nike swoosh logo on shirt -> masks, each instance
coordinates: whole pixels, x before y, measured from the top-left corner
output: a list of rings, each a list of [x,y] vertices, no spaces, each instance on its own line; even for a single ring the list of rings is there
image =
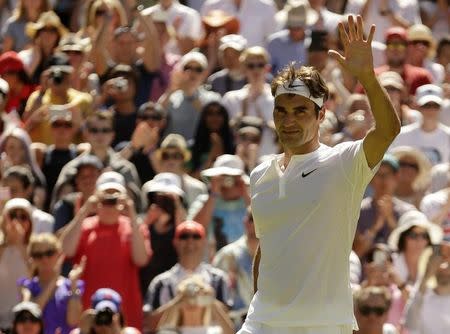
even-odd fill
[[[312,170],[307,173],[303,172],[302,173],[302,177],[305,178],[306,177],[318,169],[316,168]]]

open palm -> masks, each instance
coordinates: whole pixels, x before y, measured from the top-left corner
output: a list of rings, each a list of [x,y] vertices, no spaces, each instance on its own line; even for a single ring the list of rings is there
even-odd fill
[[[358,15],[356,21],[356,23],[352,15],[348,16],[348,33],[346,30],[343,23],[339,23],[339,29],[340,37],[342,41],[344,49],[344,56],[334,50],[329,50],[329,55],[335,59],[344,69],[361,81],[365,79],[369,75],[373,74],[373,58],[371,45],[375,30],[375,26],[372,25],[367,39],[364,39],[364,30],[362,17]]]

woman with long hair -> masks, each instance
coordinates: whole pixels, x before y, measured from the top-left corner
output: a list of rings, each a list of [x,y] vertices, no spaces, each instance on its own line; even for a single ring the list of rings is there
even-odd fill
[[[19,0],[16,7],[13,12],[13,14],[6,23],[2,33],[3,41],[3,52],[10,51],[14,51],[18,52],[26,48],[31,42],[31,41],[25,32],[25,27],[28,22],[36,22],[42,13],[51,9],[50,5],[48,0]]]
[[[67,278],[61,276],[61,270],[64,258],[62,254],[60,242],[55,235],[48,233],[39,234],[31,236],[27,251],[30,262],[34,268],[34,272],[32,278],[23,278],[19,284],[22,290],[22,296],[23,300],[30,300],[39,305],[43,312],[43,317],[45,324],[44,334],[54,334],[59,327],[62,334],[68,334],[70,330],[77,326],[82,312],[81,296],[83,292],[84,285],[79,279],[83,273],[85,260],[72,268]]]
[[[211,167],[218,156],[225,154],[235,154],[235,149],[234,138],[232,130],[229,124],[229,114],[225,107],[218,101],[214,101],[205,105],[201,111],[200,118],[195,134],[192,149],[192,157],[190,167],[192,175],[198,177],[200,173],[200,171]]]

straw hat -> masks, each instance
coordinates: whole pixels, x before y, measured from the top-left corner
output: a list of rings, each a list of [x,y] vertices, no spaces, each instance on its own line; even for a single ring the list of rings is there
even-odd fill
[[[415,210],[410,210],[403,214],[400,218],[398,222],[398,226],[392,231],[388,239],[388,244],[393,251],[398,250],[398,245],[400,238],[401,234],[415,226],[423,228],[427,231],[430,238],[431,244],[439,244],[442,240],[443,236],[443,232],[441,227],[429,221],[427,217],[422,212]]]
[[[418,165],[419,169],[418,174],[416,178],[413,183],[413,190],[422,190],[426,188],[430,182],[430,172],[432,167],[431,163],[425,154],[421,151],[413,147],[407,146],[400,146],[392,149],[390,152],[393,155],[400,161],[403,157],[411,157],[415,159]]]
[[[32,39],[34,38],[37,32],[44,28],[48,27],[52,27],[56,28],[61,36],[63,36],[68,33],[67,28],[61,23],[60,19],[54,11],[48,11],[41,14],[37,22],[31,22],[27,23],[25,31],[28,36]]]

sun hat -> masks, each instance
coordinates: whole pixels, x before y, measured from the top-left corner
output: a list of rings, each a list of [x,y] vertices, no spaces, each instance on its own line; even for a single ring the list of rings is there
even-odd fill
[[[56,28],[60,36],[64,36],[69,32],[66,27],[62,24],[60,19],[57,14],[53,11],[42,12],[37,21],[38,22],[31,22],[27,23],[25,30],[27,35],[32,39],[34,38],[38,31],[42,30],[44,28],[48,27],[52,27]]]
[[[156,174],[152,180],[148,181],[143,185],[142,190],[145,194],[156,192],[175,194],[183,198],[186,193],[182,190],[181,179],[177,174],[166,172]]]
[[[391,233],[388,239],[388,244],[392,250],[397,251],[398,247],[399,240],[402,233],[415,226],[423,228],[427,230],[430,240],[432,244],[439,244],[442,240],[443,236],[443,232],[441,227],[429,221],[427,217],[422,212],[415,210],[410,210],[405,213],[400,217],[398,221],[398,225]]]
[[[436,48],[436,42],[429,27],[423,24],[414,24],[407,29],[407,38],[408,42],[419,41],[424,41],[428,42],[430,47],[429,48],[428,56],[431,57],[433,56]]]
[[[26,311],[30,313],[36,318],[40,319],[42,316],[42,312],[38,304],[35,303],[30,301],[22,301],[13,307],[12,310],[13,314],[16,315],[24,311]]]
[[[116,172],[112,171],[107,171],[109,172],[105,172],[100,175],[96,182],[96,189],[101,192],[107,190],[111,189],[116,190],[122,194],[126,194],[127,192],[125,185],[126,185],[124,177],[120,174]]]
[[[205,236],[205,228],[199,223],[195,221],[184,221],[176,227],[175,232],[175,238],[177,239],[182,233],[187,232],[194,232],[198,233],[203,239]]]
[[[234,16],[230,15],[226,12],[225,11],[216,9],[217,10],[212,10],[207,13],[206,15],[202,16],[202,20],[205,25],[216,28],[224,26],[229,23],[236,19]]]
[[[161,158],[161,154],[165,149],[172,148],[181,150],[184,156],[184,161],[189,161],[191,158],[191,153],[188,149],[187,147],[187,143],[184,137],[178,134],[172,133],[167,136],[162,142],[160,148],[154,153],[156,153],[156,157],[160,159]]]
[[[432,84],[427,84],[419,87],[417,89],[415,93],[416,102],[418,106],[422,106],[430,102],[438,103],[441,107],[443,103],[443,92],[442,88],[436,85]]]
[[[86,52],[90,49],[90,42],[89,38],[86,38],[82,39],[77,35],[73,33],[69,33],[60,40],[58,47],[59,50],[63,52],[69,51]]]
[[[101,311],[107,308],[111,309],[115,313],[119,312],[121,307],[122,299],[119,293],[112,289],[108,288],[102,288],[97,290],[92,296],[91,299],[91,304],[93,309],[97,311]]]
[[[248,42],[243,36],[235,34],[228,34],[230,35],[226,35],[221,38],[220,39],[220,43],[219,50],[222,51],[228,48],[231,48],[240,52],[244,50],[247,46]]]
[[[289,6],[287,10],[286,19],[286,25],[288,28],[303,27],[312,25],[316,23],[319,17],[317,12],[311,8],[310,3],[306,0],[297,0],[295,1],[289,1]]]
[[[413,183],[414,190],[421,190],[426,188],[430,182],[430,172],[432,167],[431,163],[425,154],[421,151],[413,147],[409,146],[398,146],[389,151],[394,156],[400,161],[404,157],[411,157],[415,159],[418,165],[418,174],[416,178]]]
[[[33,212],[33,207],[30,202],[26,199],[22,198],[12,198],[6,202],[3,209],[3,213],[7,214],[9,212],[15,209],[21,209],[27,212],[27,213],[31,218],[31,216]]]
[[[182,56],[182,57],[179,62],[181,67],[182,68],[191,62],[196,62],[205,70],[208,66],[208,62],[206,56],[201,53],[197,51],[191,51]]]

